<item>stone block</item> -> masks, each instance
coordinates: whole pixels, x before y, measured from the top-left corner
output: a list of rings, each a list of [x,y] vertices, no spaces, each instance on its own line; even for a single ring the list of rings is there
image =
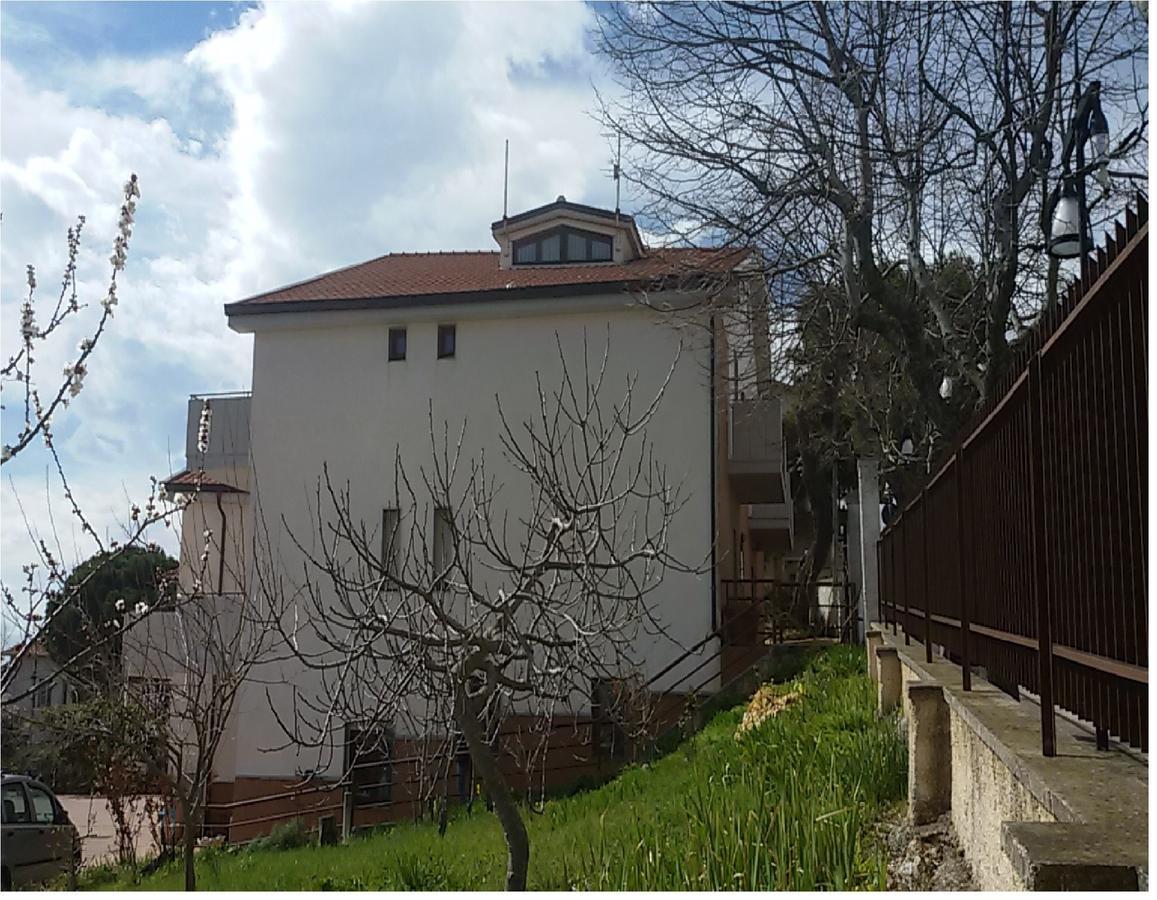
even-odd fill
[[[934,821],[951,809],[952,766],[951,729],[949,711],[942,684],[912,680],[907,686],[910,715],[908,726],[909,768],[909,820],[916,826]]]
[[[865,636],[866,640],[868,674],[872,681],[877,682],[879,681],[877,661],[875,653],[877,648],[882,646],[882,635],[881,631],[873,629],[867,631]]]
[[[888,715],[899,705],[901,697],[902,673],[898,651],[892,647],[881,645],[875,648],[877,675],[878,713],[882,716]]]

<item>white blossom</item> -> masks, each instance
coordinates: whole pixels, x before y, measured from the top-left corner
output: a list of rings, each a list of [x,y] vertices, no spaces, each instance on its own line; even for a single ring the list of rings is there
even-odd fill
[[[209,400],[205,398],[201,409],[198,427],[197,446],[199,453],[204,454],[208,452],[212,413],[211,405]]]
[[[74,398],[78,395],[83,386],[83,380],[87,373],[87,369],[84,364],[79,362],[72,366],[66,366],[63,371],[69,390],[70,396]]]
[[[36,335],[35,319],[33,306],[30,300],[25,300],[21,306],[21,336],[25,343],[31,342]]]
[[[123,611],[125,607],[125,602],[124,598],[118,598],[113,607],[119,612]]]

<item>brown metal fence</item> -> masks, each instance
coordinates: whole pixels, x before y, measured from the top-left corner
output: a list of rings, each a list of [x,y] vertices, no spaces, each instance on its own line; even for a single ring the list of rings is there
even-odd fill
[[[1045,316],[1014,360],[1006,386],[941,468],[883,533],[878,546],[881,606],[886,623],[924,644],[927,658],[936,644],[963,667],[964,689],[970,689],[971,666],[983,667],[990,682],[1017,697],[1021,688],[1040,696],[1044,755],[1055,755],[1055,705],[1095,724],[1098,746],[1107,749],[1109,734],[1147,751],[1147,201],[1138,195],[1136,206],[1083,267],[1082,276],[1053,313]]]

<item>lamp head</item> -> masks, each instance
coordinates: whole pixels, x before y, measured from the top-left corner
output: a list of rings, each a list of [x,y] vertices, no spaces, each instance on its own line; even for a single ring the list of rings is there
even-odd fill
[[[1054,208],[1048,243],[1048,251],[1051,256],[1060,259],[1068,259],[1078,257],[1081,251],[1081,229],[1079,203],[1071,178],[1066,177],[1064,189]]]

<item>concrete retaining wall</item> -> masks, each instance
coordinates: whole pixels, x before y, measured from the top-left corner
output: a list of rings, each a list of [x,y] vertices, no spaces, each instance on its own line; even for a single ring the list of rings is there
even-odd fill
[[[1040,890],[1044,889],[1135,890],[1147,884],[1147,763],[1124,753],[1097,751],[1090,735],[1078,724],[1057,718],[1058,755],[1045,759],[1040,748],[1040,708],[1031,702],[1015,700],[974,674],[971,691],[963,691],[959,667],[937,655],[927,663],[924,648],[915,637],[906,645],[903,633],[894,634],[877,626],[867,637],[875,659],[868,672],[878,680],[881,707],[898,706],[909,745],[909,819],[919,825],[947,812],[978,886],[984,890]]]
[[[1053,822],[1055,818],[1015,776],[999,757],[956,710],[950,708],[952,769],[951,817],[955,830],[973,870],[974,879],[981,890],[1023,890],[1025,886],[1002,847],[1002,826],[1005,821]]]

